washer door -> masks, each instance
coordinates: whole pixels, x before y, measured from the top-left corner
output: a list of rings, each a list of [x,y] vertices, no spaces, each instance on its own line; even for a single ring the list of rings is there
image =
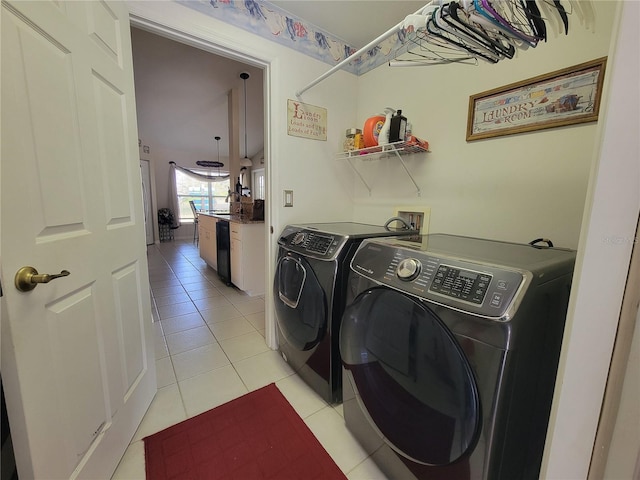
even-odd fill
[[[384,288],[374,288],[361,293],[344,313],[340,336],[340,347],[343,364],[362,409],[374,428],[394,450],[412,461],[427,465],[446,465],[456,461],[472,449],[477,440],[481,424],[481,411],[476,384],[471,368],[458,343],[450,331],[426,305],[407,295]]]
[[[285,339],[295,348],[299,350],[308,350],[314,347],[323,337],[326,329],[326,305],[325,294],[314,272],[306,259],[287,255],[280,258],[277,265],[274,283],[274,298],[277,322],[280,330]]]

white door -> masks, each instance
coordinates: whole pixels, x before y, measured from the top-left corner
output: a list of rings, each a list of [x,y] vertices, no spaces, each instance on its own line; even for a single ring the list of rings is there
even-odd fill
[[[142,185],[143,205],[145,228],[146,245],[150,245],[154,243],[154,238],[153,231],[154,233],[152,210],[151,182],[150,165],[150,161],[145,159],[140,159],[140,164],[142,179]]]
[[[2,374],[19,479],[110,478],[155,393],[156,387],[142,199],[133,88],[133,76],[128,15],[125,2],[2,1],[2,104],[1,237],[3,291],[2,320]],[[71,274],[21,293],[12,282],[18,269],[29,264],[45,275],[67,270]]]

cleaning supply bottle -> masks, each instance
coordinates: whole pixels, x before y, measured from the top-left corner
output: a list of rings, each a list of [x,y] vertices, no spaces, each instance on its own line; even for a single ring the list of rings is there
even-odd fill
[[[362,148],[374,147],[378,145],[378,139],[380,130],[384,124],[385,120],[385,116],[380,115],[376,115],[371,117],[366,120],[363,130],[363,137],[364,143]]]
[[[381,129],[378,138],[378,145],[385,145],[389,143],[389,135],[391,126],[391,122],[392,116],[395,110],[389,107],[385,107],[385,121]]]
[[[389,142],[392,143],[402,141],[404,142],[407,128],[407,119],[402,114],[402,110],[398,109],[391,119],[389,135]]]

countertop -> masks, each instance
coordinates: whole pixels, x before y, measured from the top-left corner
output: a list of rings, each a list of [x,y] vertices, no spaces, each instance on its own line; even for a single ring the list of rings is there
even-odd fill
[[[244,215],[234,214],[228,214],[212,213],[203,211],[199,211],[198,214],[225,220],[232,222],[244,224],[263,224],[265,220],[252,220],[248,218]]]

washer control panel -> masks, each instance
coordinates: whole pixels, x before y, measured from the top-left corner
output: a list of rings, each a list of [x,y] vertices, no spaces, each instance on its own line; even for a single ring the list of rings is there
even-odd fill
[[[454,258],[397,246],[365,240],[352,259],[351,270],[376,282],[430,301],[480,315],[499,318],[505,316],[510,307],[517,299],[525,279],[523,272],[502,267],[475,263],[471,260]]]
[[[337,257],[337,256],[347,241],[346,237],[334,234],[324,233],[287,226],[283,231],[278,241],[279,245],[283,246],[292,251],[305,255],[305,256],[322,260],[331,260]]]

